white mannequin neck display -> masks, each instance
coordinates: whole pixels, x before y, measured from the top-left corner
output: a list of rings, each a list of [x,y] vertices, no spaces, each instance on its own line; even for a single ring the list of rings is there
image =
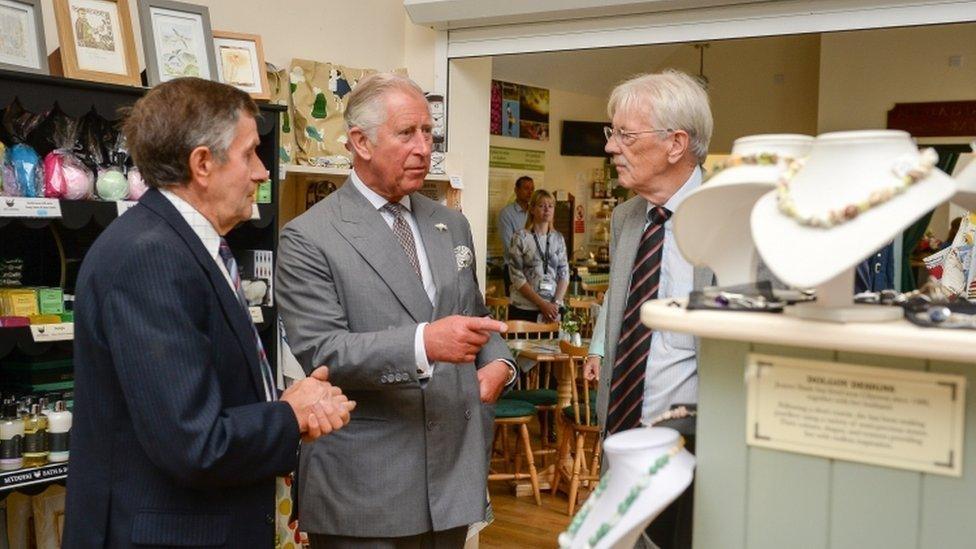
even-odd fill
[[[603,490],[597,489],[581,507],[573,521],[583,518],[574,533],[573,526],[559,536],[560,548],[632,548],[647,525],[684,491],[691,484],[695,463],[694,456],[682,448],[652,475],[647,472],[657,461],[682,442],[678,431],[668,428],[650,428],[642,427],[613,434],[604,441],[604,453],[607,463],[601,484],[605,486]],[[646,484],[622,515],[614,517],[622,503],[642,482]],[[595,541],[595,536],[603,526],[605,533]]]
[[[673,218],[676,241],[683,257],[695,266],[707,266],[714,272],[719,284],[725,286],[749,283],[755,280],[759,257],[752,239],[749,223],[749,216],[756,201],[775,186],[789,161],[807,156],[814,140],[811,136],[795,134],[767,134],[739,138],[733,143],[732,158],[753,158],[759,155],[775,155],[780,159],[776,164],[759,165],[747,163],[726,167],[689,194],[675,212]]]
[[[956,191],[955,181],[939,170],[933,167],[928,174],[888,200],[871,207],[848,220],[829,227],[816,227],[801,224],[796,218],[779,211],[777,190],[766,194],[756,203],[751,215],[752,235],[760,255],[774,274],[788,284],[801,288],[818,287],[817,302],[790,308],[789,313],[808,318],[836,321],[875,321],[901,318],[901,309],[889,307],[852,306],[853,274],[856,265],[891,241],[919,218],[950,198]],[[798,211],[805,215],[826,216],[831,210],[841,210],[866,201],[873,192],[885,192],[902,185],[902,177],[896,173],[896,166],[918,166],[923,158],[908,133],[896,129],[826,133],[817,138],[804,165],[788,183],[788,191]]]

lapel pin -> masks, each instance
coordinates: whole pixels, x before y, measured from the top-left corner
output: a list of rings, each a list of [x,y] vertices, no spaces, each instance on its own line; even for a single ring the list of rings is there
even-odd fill
[[[434,225],[435,229],[439,231],[445,231],[447,230],[447,226],[443,223],[438,223]]]

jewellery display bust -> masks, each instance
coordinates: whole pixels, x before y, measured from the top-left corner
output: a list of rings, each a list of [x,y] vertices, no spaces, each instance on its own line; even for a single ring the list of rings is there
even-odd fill
[[[642,427],[621,432],[607,437],[603,447],[606,460],[606,469],[598,487],[575,516],[568,530],[559,536],[560,548],[631,548],[649,523],[656,517],[691,484],[695,465],[695,457],[683,448],[683,440],[675,429]]]
[[[895,130],[829,132],[818,136],[803,167],[790,178],[788,192],[793,215],[782,210],[775,190],[761,197],[751,212],[752,236],[760,255],[772,272],[785,283],[802,288],[818,287],[817,302],[791,308],[789,313],[806,318],[844,322],[900,319],[900,312],[887,308],[852,304],[853,270],[860,261],[889,242],[917,219],[947,200],[955,193],[956,185],[950,177],[934,168],[908,186],[904,185],[906,174],[928,163],[907,132]],[[858,213],[834,224],[813,226],[802,221],[806,218],[829,219],[831,212],[844,211],[857,206]],[[869,200],[875,194],[885,194],[883,202]],[[897,194],[892,189],[903,187]]]
[[[775,187],[781,174],[793,160],[806,157],[815,139],[810,136],[795,134],[766,134],[739,138],[734,142],[731,155],[722,169],[689,195],[676,210],[673,217],[676,241],[683,256],[694,265],[709,267],[714,272],[719,284],[725,286],[745,284],[755,281],[759,258],[753,242],[749,225],[749,214],[757,200]]]

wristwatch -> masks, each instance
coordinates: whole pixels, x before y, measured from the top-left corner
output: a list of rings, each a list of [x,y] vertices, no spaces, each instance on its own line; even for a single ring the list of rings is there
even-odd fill
[[[508,361],[504,361],[509,368],[510,374],[505,384],[506,387],[514,384],[517,378],[518,374],[518,370],[515,365]]]

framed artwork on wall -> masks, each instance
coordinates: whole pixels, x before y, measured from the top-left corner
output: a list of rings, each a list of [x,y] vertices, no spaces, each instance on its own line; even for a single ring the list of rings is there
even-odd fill
[[[54,6],[60,46],[52,60],[52,72],[72,78],[138,86],[141,82],[132,31],[128,0],[54,0]]]
[[[48,74],[48,65],[40,0],[0,0],[0,68],[43,74]]]
[[[217,80],[217,74],[214,53],[213,37],[208,8],[204,6],[189,4],[167,0],[139,0],[139,11],[145,57],[148,84],[152,86],[180,77],[197,77],[208,80]]]
[[[224,31],[213,31],[213,38],[218,78],[220,82],[234,86],[250,94],[254,100],[270,100],[270,93],[261,38],[257,35]]]

